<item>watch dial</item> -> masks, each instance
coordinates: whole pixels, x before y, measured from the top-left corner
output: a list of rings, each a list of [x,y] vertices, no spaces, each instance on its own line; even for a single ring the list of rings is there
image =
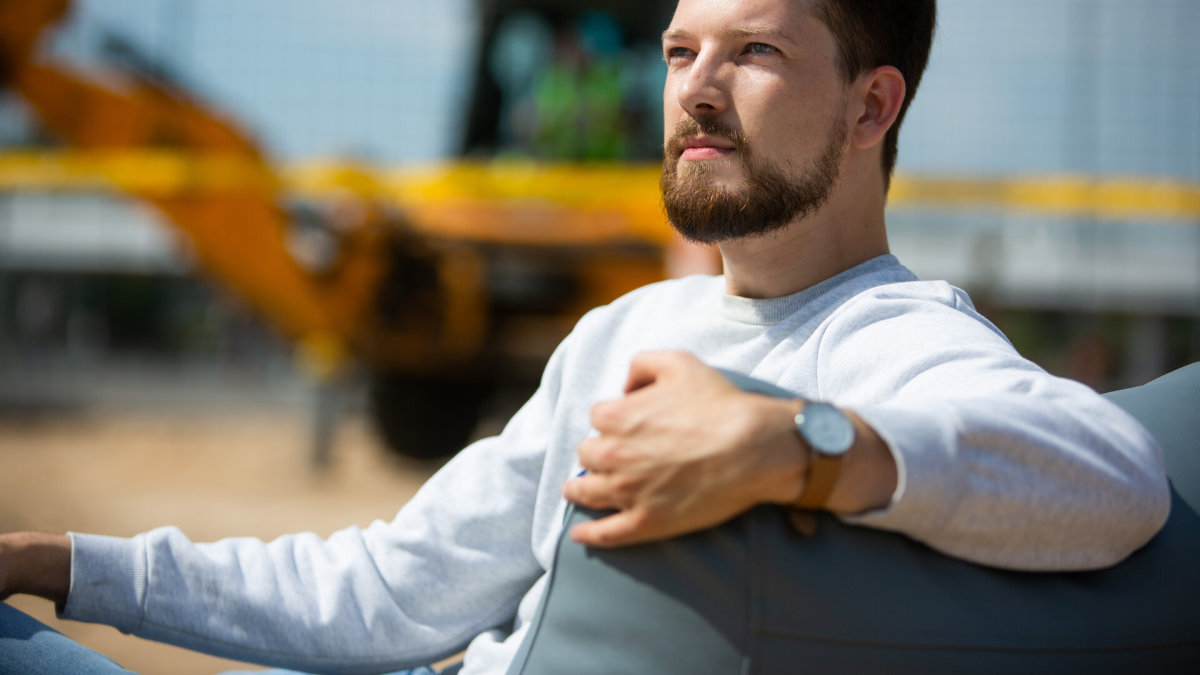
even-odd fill
[[[853,425],[848,418],[833,406],[825,403],[808,403],[802,412],[805,418],[803,427],[805,436],[816,450],[824,454],[841,454],[847,451],[853,443],[854,437]]]

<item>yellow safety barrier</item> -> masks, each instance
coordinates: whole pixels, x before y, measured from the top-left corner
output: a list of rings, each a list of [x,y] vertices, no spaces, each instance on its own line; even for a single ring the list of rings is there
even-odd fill
[[[1165,220],[1200,221],[1200,184],[1168,179],[1141,177],[1104,177],[1077,175],[1027,176],[997,179],[963,179],[902,176],[893,181],[888,203],[893,206],[929,206],[975,208],[994,208],[1038,213],[1057,216],[1078,216],[1116,220]]]
[[[657,187],[658,165],[572,165],[525,162],[460,162],[396,168],[364,166],[337,162],[312,162],[271,169],[261,163],[234,156],[188,154],[154,151],[116,151],[101,153],[57,152],[0,152],[0,190],[118,190],[153,196],[198,192],[277,190],[317,198],[347,193],[392,201],[408,208],[491,208],[508,205],[534,211],[539,207],[602,212],[620,211],[639,233],[656,240],[662,219]],[[1170,220],[1200,222],[1200,184],[1164,178],[1059,175],[994,178],[948,178],[900,174],[893,181],[888,204],[894,208],[987,208],[1053,215],[1128,220]]]

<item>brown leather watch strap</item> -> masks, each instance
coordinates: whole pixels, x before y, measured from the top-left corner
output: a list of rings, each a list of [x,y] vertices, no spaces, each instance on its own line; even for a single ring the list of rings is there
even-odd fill
[[[818,509],[823,507],[832,493],[839,477],[843,455],[831,456],[821,454],[810,448],[810,462],[807,481],[803,492],[793,506],[802,509]]]

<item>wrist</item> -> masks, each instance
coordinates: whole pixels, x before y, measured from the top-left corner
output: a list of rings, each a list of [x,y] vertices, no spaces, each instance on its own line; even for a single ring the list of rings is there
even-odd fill
[[[878,433],[853,412],[847,411],[848,416],[854,425],[856,433],[854,445],[846,455],[841,477],[826,503],[826,508],[833,512],[850,515],[884,508],[890,505],[898,483],[898,473],[894,457]]]
[[[792,506],[801,498],[807,483],[811,451],[796,431],[794,419],[801,406],[799,400],[772,399],[766,422],[772,449],[769,473],[770,482],[762,488],[763,501],[784,506]]]
[[[857,430],[850,417],[842,410],[827,402],[798,400],[799,409],[794,418],[794,427],[796,435],[808,451],[806,473],[799,496],[791,505],[795,508],[807,510],[830,509],[830,497],[841,481],[846,457],[855,446]]]
[[[834,407],[826,403],[801,400],[795,420],[795,436],[802,447],[804,469],[799,478],[794,478],[793,494],[799,494],[786,504],[794,508],[808,510],[821,509],[840,514],[857,514],[889,506],[897,484],[897,471],[894,458],[880,436],[854,412]]]

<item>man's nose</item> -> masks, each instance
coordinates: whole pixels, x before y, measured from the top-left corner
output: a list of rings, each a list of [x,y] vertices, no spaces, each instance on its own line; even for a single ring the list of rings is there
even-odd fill
[[[693,115],[710,115],[723,112],[728,105],[728,92],[725,82],[727,65],[710,52],[701,52],[691,64],[678,85],[677,92],[678,102],[684,110]]]

